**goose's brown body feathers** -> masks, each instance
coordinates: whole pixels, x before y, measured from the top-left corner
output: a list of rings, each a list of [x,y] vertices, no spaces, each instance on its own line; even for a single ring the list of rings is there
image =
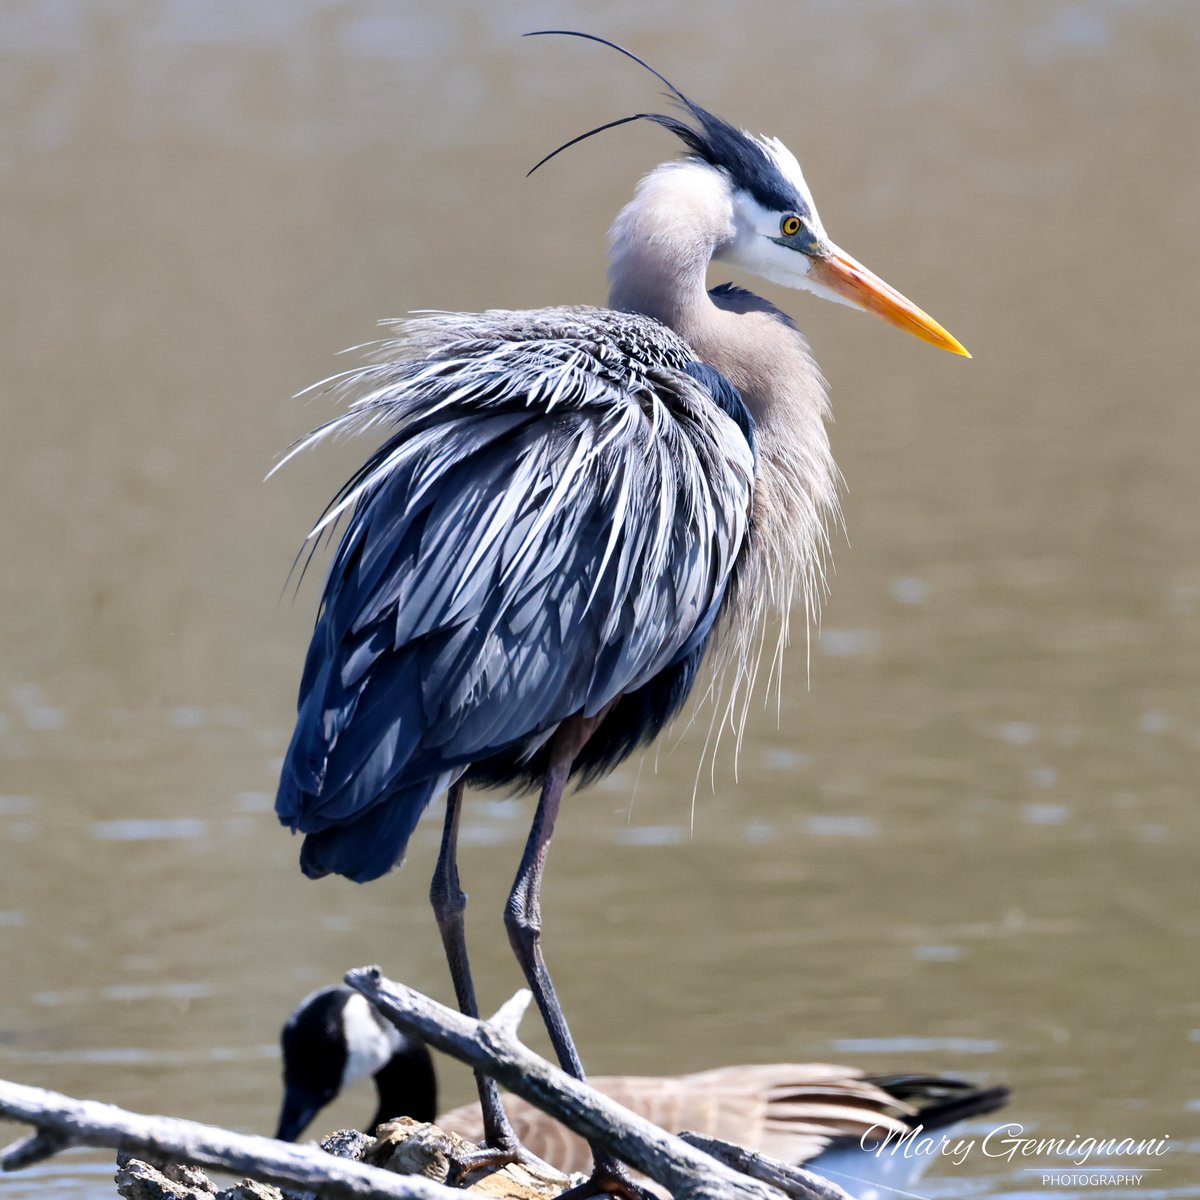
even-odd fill
[[[904,1133],[916,1108],[894,1097],[861,1074],[842,1066],[822,1064],[766,1064],[728,1066],[688,1075],[669,1077],[589,1077],[589,1083],[605,1095],[671,1132],[692,1130],[742,1145],[785,1162],[800,1164],[816,1156],[836,1138],[849,1136],[856,1140],[875,1129],[881,1136],[890,1131]],[[587,1143],[525,1101],[510,1096],[505,1102],[509,1117],[522,1144],[539,1157],[570,1173],[588,1170],[591,1159]],[[467,1105],[439,1116],[437,1124],[474,1142],[483,1139],[483,1122],[478,1105]]]

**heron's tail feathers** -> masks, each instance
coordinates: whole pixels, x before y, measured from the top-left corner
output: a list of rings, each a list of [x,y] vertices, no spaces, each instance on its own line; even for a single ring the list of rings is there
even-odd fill
[[[299,861],[303,872],[309,878],[320,878],[328,874],[339,874],[359,883],[369,882],[388,872],[402,860],[409,839],[422,813],[440,789],[441,780],[428,780],[385,795],[379,802],[352,820],[306,834]]]

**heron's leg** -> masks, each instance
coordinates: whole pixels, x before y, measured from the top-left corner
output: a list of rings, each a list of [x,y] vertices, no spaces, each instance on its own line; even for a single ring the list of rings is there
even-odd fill
[[[529,837],[505,911],[505,923],[513,949],[537,1003],[562,1069],[582,1081],[585,1075],[541,951],[540,889],[543,870],[558,811],[574,759],[606,712],[590,718],[576,717],[560,726],[551,743],[549,765]],[[606,1150],[593,1146],[593,1174],[587,1182],[563,1195],[573,1200],[603,1192],[644,1200],[648,1200],[648,1194],[631,1181],[625,1167]]]
[[[459,1009],[463,1013],[478,1020],[479,1012],[467,952],[464,915],[468,896],[461,887],[457,867],[457,843],[464,783],[460,780],[451,786],[447,794],[445,819],[439,855],[430,887],[430,900],[442,939]],[[519,1144],[506,1115],[495,1079],[477,1072],[476,1081],[480,1099],[487,1145],[506,1153],[518,1151]]]
[[[506,907],[504,919],[511,945],[536,1001],[562,1068],[577,1078],[584,1079],[583,1068],[556,995],[540,946],[541,932],[540,888],[543,870],[556,819],[577,747],[560,746],[561,729],[552,742],[550,763],[523,856]]]

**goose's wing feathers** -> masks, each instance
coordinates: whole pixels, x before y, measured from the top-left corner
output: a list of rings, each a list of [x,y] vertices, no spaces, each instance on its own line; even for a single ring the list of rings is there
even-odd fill
[[[624,1081],[636,1085],[629,1094],[644,1115],[671,1131],[691,1130],[739,1144],[785,1162],[800,1164],[816,1156],[835,1138],[849,1134],[858,1136],[875,1126],[902,1131],[908,1107],[849,1068],[825,1064],[793,1064],[783,1063],[723,1067],[673,1079]]]
[[[910,1108],[852,1069],[824,1064],[768,1064],[724,1067],[690,1075],[671,1077],[593,1077],[590,1084],[619,1103],[671,1132],[691,1130],[741,1145],[785,1162],[799,1165],[815,1157],[836,1138],[848,1135],[859,1136],[871,1129],[904,1131]],[[535,1154],[567,1172],[587,1170],[591,1159],[587,1143],[520,1098],[506,1098],[506,1109],[521,1142]],[[477,1105],[468,1105],[440,1116],[437,1123],[475,1142],[483,1137],[482,1120]]]
[[[457,773],[501,755],[512,778],[573,713],[594,714],[704,648],[747,534],[755,468],[748,433],[728,411],[733,401],[670,331],[646,318],[591,309],[433,316],[406,326],[399,341],[384,344],[383,361],[348,373],[339,384],[358,395],[349,412],[308,439],[382,422],[393,433],[343,489],[313,533],[347,518],[330,570],[300,690],[298,724],[283,768],[277,808],[281,821],[309,835],[301,859],[308,875],[337,872],[363,881],[394,866],[423,808]]]

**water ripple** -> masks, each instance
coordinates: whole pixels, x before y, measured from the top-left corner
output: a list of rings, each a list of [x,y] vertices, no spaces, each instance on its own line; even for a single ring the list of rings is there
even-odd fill
[[[150,841],[173,840],[197,840],[206,837],[208,826],[206,821],[194,818],[154,819],[138,818],[101,821],[92,824],[92,835],[98,841]]]

